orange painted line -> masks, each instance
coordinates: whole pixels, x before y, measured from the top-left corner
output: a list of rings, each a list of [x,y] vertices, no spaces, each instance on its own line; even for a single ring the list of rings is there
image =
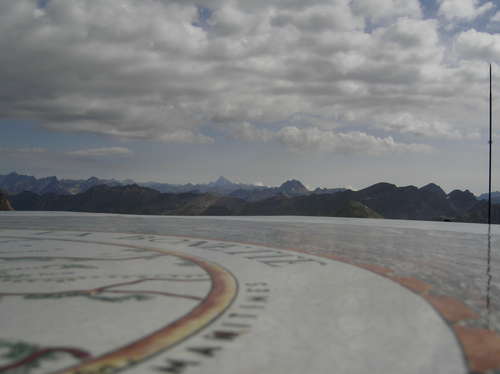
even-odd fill
[[[500,368],[500,335],[497,333],[486,329],[472,328],[456,325],[455,324],[454,329],[463,345],[471,371],[484,373],[483,372]]]
[[[464,320],[475,319],[479,319],[480,317],[477,313],[472,310],[462,302],[455,299],[451,297],[442,295],[424,295],[423,297],[432,305],[437,309],[444,318],[451,323],[455,323]]]
[[[431,290],[433,286],[427,283],[416,278],[410,277],[399,277],[383,274],[388,278],[401,285],[422,296],[427,293]]]

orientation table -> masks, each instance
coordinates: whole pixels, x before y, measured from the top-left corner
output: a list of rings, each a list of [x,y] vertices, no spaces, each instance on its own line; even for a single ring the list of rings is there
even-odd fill
[[[300,217],[185,217],[137,216],[59,212],[7,212],[0,215],[0,373],[113,373],[119,371],[142,373],[457,373],[497,372],[500,341],[496,326],[498,285],[493,277],[499,261],[488,256],[489,272],[486,277],[488,295],[460,296],[479,283],[473,266],[469,284],[455,287],[456,277],[443,282],[446,272],[454,274],[463,261],[485,244],[483,225],[453,226],[433,223]],[[494,230],[487,241],[490,254],[498,249]],[[450,258],[448,267],[440,249],[443,245]],[[460,260],[450,255],[452,249]]]

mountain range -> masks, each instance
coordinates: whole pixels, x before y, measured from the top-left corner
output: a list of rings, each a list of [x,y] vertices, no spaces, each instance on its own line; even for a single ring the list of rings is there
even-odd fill
[[[500,204],[500,191],[496,191],[491,193],[491,199],[493,203]],[[480,197],[477,197],[481,200],[488,200],[488,193],[484,193],[478,196]]]
[[[388,183],[378,183],[358,191],[340,188],[308,190],[300,181],[291,179],[276,187],[234,183],[223,177],[205,184],[172,184],[153,182],[137,184],[130,180],[101,179],[94,177],[84,180],[59,179],[55,177],[38,178],[12,173],[0,176],[0,189],[6,191],[5,195],[0,194],[0,210],[14,209],[19,210],[73,211],[138,214],[181,215],[292,215],[431,220],[474,222],[487,222],[487,193],[476,197],[469,191],[455,190],[447,194],[441,187],[433,183],[422,187],[408,186],[401,187]],[[500,223],[500,205],[493,204],[493,223]],[[500,203],[500,192],[492,192],[493,203]]]
[[[39,195],[49,194],[66,195],[75,195],[86,191],[98,185],[105,185],[113,187],[131,185],[135,184],[144,187],[150,188],[162,193],[209,193],[239,198],[248,201],[257,201],[281,194],[287,196],[293,196],[306,195],[312,193],[332,193],[345,190],[341,188],[331,189],[318,189],[310,192],[299,180],[290,180],[277,187],[271,187],[248,184],[235,183],[222,176],[215,181],[204,184],[173,184],[154,182],[137,183],[132,180],[101,179],[94,177],[83,180],[59,179],[55,176],[38,178],[13,172],[6,175],[0,175],[0,189],[12,196],[26,191],[35,193]]]
[[[28,191],[9,196],[12,207],[17,210],[72,211],[133,214],[182,215],[288,215],[402,219],[474,222],[486,222],[487,212],[487,202],[477,198],[469,191],[454,190],[447,195],[438,185],[431,183],[423,187],[407,186],[401,187],[388,183],[379,183],[358,191],[349,190],[317,193],[310,192],[298,181],[291,180],[274,189],[281,190],[270,197],[254,200],[232,196],[237,190],[239,195],[242,189],[236,190],[229,194],[202,193],[198,192],[163,193],[151,188],[137,185],[116,186],[98,185],[74,195],[53,193],[39,194]],[[493,206],[493,223],[500,223],[500,204]],[[264,190],[256,190],[261,194]]]
[[[42,178],[36,178],[33,176],[18,174],[15,171],[5,175],[0,175],[0,190],[4,191],[10,195],[14,195],[26,191],[33,192],[41,195],[51,193],[64,195],[77,194],[85,191],[95,186],[105,184],[111,186],[118,186],[126,184],[133,184],[135,181],[119,181],[112,179],[101,179],[94,177],[83,180],[59,179],[55,176],[51,176]]]

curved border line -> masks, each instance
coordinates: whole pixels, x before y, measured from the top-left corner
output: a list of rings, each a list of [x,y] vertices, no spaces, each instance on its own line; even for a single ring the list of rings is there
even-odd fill
[[[54,372],[58,374],[78,374],[107,372],[124,369],[171,347],[198,331],[214,320],[230,306],[237,294],[238,286],[235,277],[227,270],[220,266],[193,256],[174,251],[148,247],[98,241],[57,238],[48,237],[40,238],[2,235],[6,237],[26,239],[48,240],[108,245],[119,247],[141,249],[175,256],[195,263],[207,272],[211,278],[212,286],[210,291],[201,303],[184,316],[156,331],[127,345],[97,357],[88,359],[77,365]]]

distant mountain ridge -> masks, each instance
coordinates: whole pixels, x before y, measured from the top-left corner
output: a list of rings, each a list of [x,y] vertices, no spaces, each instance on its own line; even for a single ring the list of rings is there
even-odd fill
[[[225,195],[229,195],[236,190],[253,191],[258,191],[268,189],[268,187],[249,184],[235,183],[222,176],[220,176],[217,180],[204,184],[194,184],[190,183],[181,185],[155,182],[137,183],[139,185],[155,189],[160,192],[167,193],[182,193],[186,192],[207,193],[213,193]]]
[[[478,198],[469,191],[454,190],[448,194],[437,184],[430,183],[422,187],[408,186],[399,187],[390,183],[378,183],[358,191],[335,188],[317,188],[311,191],[296,179],[289,180],[277,187],[272,187],[235,183],[224,177],[205,184],[189,184],[180,185],[152,182],[136,184],[131,180],[120,181],[93,177],[83,180],[59,179],[55,176],[42,178],[12,173],[0,176],[0,189],[6,191],[1,202],[3,209],[30,210],[59,210],[136,214],[220,215],[283,215],[336,216],[366,218],[376,218],[486,222],[487,206],[484,193]],[[500,223],[500,205],[493,205],[493,223]],[[500,192],[493,192],[493,203],[496,197],[500,197]]]
[[[398,187],[389,183],[378,183],[358,191],[347,190],[331,194],[314,194],[291,197],[279,196],[246,204],[242,212],[243,215],[294,215],[317,216],[342,216],[364,218],[370,218],[381,217],[391,219],[431,220],[448,221],[485,222],[484,203],[480,201],[468,190],[463,191],[455,190],[448,195],[438,186],[434,184],[429,184],[420,188],[413,186]],[[494,206],[493,222],[500,223],[500,205]]]
[[[199,192],[163,193],[153,189],[137,185],[117,186],[98,185],[76,195],[59,195],[52,193],[41,195],[27,191],[9,197],[14,210],[76,211],[133,214],[183,215],[288,215],[399,219],[477,222],[486,222],[487,202],[479,200],[469,191],[455,190],[447,194],[436,184],[429,184],[420,188],[413,186],[400,187],[389,183],[378,183],[358,191],[346,190],[333,193],[305,193],[299,181],[293,181],[274,188],[272,196],[258,200],[247,200],[233,196]],[[493,223],[500,223],[500,205],[493,205]]]
[[[239,198],[248,201],[253,202],[267,199],[275,196],[279,196],[290,197],[297,196],[308,195],[315,192],[309,191],[299,180],[292,179],[285,182],[278,187],[268,187],[256,189],[245,189],[241,188],[234,191],[229,194],[229,196]]]
[[[153,189],[136,185],[132,185],[113,187],[105,185],[100,185],[91,188],[84,192],[74,195],[62,195],[50,194],[40,195],[27,191],[9,197],[15,210],[69,211],[132,214],[190,215],[214,215],[221,214],[226,215],[238,210],[238,205],[243,205],[244,201],[216,195],[187,192],[188,193],[162,193]]]
[[[222,176],[215,181],[204,184],[194,184],[190,183],[181,185],[156,182],[137,183],[132,180],[103,179],[92,177],[85,180],[59,179],[54,176],[42,178],[19,174],[13,172],[6,175],[0,175],[0,187],[10,195],[14,195],[26,191],[42,195],[46,194],[71,195],[82,193],[95,186],[104,185],[115,187],[135,184],[144,187],[150,188],[163,193],[210,193],[239,198],[248,201],[257,201],[281,194],[288,196],[296,196],[314,193],[323,193],[324,191],[320,189],[311,192],[299,181],[294,179],[284,182],[280,187],[271,187],[233,182]],[[329,193],[344,190],[339,188],[327,190]]]
[[[0,175],[0,188],[10,195],[12,195],[27,191],[42,195],[49,193],[64,195],[65,194],[75,194],[83,192],[95,186],[99,185],[120,186],[124,183],[113,179],[101,179],[94,177],[83,180],[59,179],[55,176],[40,178],[36,178],[32,176],[17,174],[16,172],[12,172],[6,175]]]
[[[497,204],[500,203],[500,191],[492,191],[491,196],[492,202]],[[488,200],[488,193],[484,193],[477,197],[481,200]]]

